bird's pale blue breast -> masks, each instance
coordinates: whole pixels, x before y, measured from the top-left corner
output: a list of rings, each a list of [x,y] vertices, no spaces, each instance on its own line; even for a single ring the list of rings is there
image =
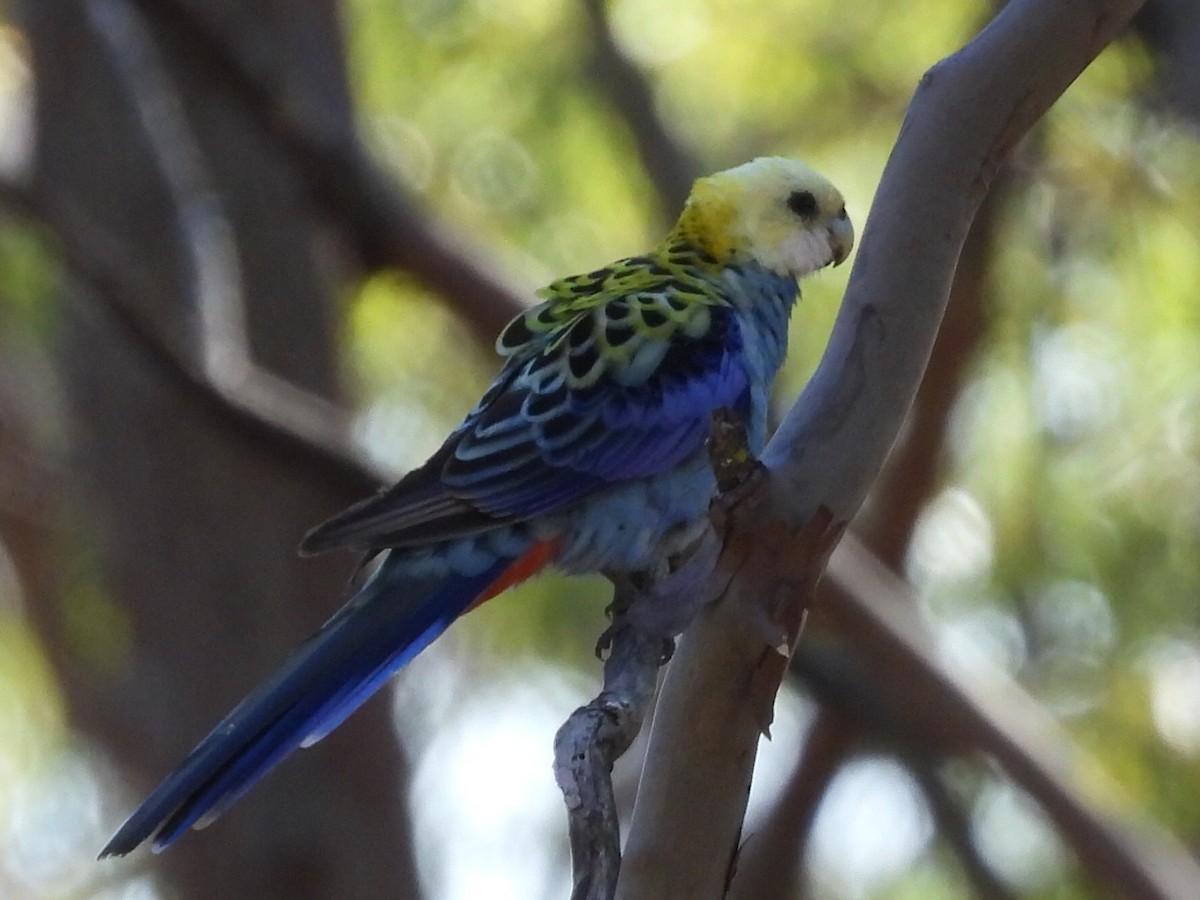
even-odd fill
[[[716,486],[705,448],[713,410],[729,405],[746,418],[751,448],[757,454],[764,444],[770,386],[786,354],[788,318],[799,292],[795,281],[753,266],[728,269],[719,278],[719,289],[730,305],[721,307],[722,333],[736,335],[736,340],[719,342],[728,352],[718,361],[692,349],[680,358],[665,357],[663,371],[679,378],[679,389],[688,395],[677,407],[691,414],[692,430],[686,437],[690,451],[680,456],[673,465],[645,477],[625,481],[589,498],[587,506],[563,514],[565,529],[571,538],[564,550],[563,567],[582,571],[594,569],[629,570],[653,569],[688,543],[705,519]],[[723,382],[715,373],[723,367],[735,369],[744,390],[734,405],[722,400],[714,386]],[[616,406],[621,422],[653,422],[654,409]]]
[[[752,392],[748,429],[752,451],[759,453],[765,443],[767,415],[770,389],[787,353],[788,323],[792,309],[800,296],[797,282],[792,277],[779,275],[757,266],[729,267],[722,275],[725,290],[742,325],[744,360]]]

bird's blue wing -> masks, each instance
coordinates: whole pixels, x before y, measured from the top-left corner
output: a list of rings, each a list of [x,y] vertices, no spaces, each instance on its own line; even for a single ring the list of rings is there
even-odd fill
[[[711,324],[698,338],[675,332],[657,364],[639,382],[627,385],[607,371],[587,384],[576,384],[562,371],[542,364],[545,355],[532,360],[499,401],[489,406],[458,436],[455,449],[443,466],[441,479],[447,490],[488,515],[525,519],[555,511],[608,485],[669,470],[702,446],[709,432],[712,411],[722,406],[741,407],[747,402],[748,378],[740,359],[741,338],[736,319],[728,306],[710,310]],[[587,353],[576,371],[589,371]]]
[[[712,411],[724,406],[746,413],[750,393],[739,320],[730,306],[709,301],[683,304],[670,289],[617,297],[580,309],[545,334],[528,336],[481,402],[430,461],[389,490],[354,507],[311,532],[303,548],[311,553],[342,544],[363,549],[422,545],[552,513],[616,483],[667,471],[698,450],[708,436]]]

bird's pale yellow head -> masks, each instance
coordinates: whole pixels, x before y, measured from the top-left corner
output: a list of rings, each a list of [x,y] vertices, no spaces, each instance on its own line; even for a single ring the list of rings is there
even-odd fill
[[[672,235],[703,249],[721,264],[753,260],[775,273],[801,277],[828,265],[841,264],[853,247],[854,233],[840,192],[824,177],[799,160],[777,157],[763,157],[728,170],[697,180]]]

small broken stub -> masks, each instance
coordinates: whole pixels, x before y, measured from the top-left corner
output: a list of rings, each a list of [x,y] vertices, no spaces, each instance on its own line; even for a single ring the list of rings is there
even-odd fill
[[[763,468],[761,463],[750,450],[746,425],[743,418],[727,407],[721,407],[712,413],[708,446],[709,459],[717,482],[718,495],[723,498],[725,494],[738,493],[753,481]]]

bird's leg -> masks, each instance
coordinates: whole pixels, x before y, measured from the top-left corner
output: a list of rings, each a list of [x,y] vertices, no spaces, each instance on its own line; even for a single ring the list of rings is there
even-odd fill
[[[623,625],[635,590],[631,578],[628,574],[606,573],[606,577],[614,584],[613,600],[605,609],[605,615],[610,624],[606,627],[597,640],[594,652],[599,660],[604,661],[618,632]]]
[[[675,649],[674,634],[662,634],[660,629],[648,628],[631,613],[636,603],[653,591],[655,580],[651,573],[643,572],[605,573],[614,586],[614,598],[605,611],[610,623],[597,640],[595,652],[598,659],[604,660],[621,631],[627,628],[637,628],[651,635],[659,634],[662,645],[660,666],[669,661]]]
[[[596,655],[604,660],[604,689],[592,702],[574,712],[557,733],[555,744],[555,775],[567,805],[574,880],[573,899],[612,897],[620,864],[619,828],[611,781],[612,765],[636,737],[653,698],[659,669],[674,652],[674,636],[682,632],[710,596],[710,582],[723,547],[722,536],[729,520],[755,501],[755,492],[764,484],[764,468],[749,449],[744,422],[731,411],[722,409],[714,414],[708,450],[718,487],[709,520],[680,531],[676,546],[657,569],[640,572],[605,572],[614,585],[614,599],[606,611],[611,621],[596,643]],[[783,641],[777,626],[766,640],[773,648]],[[770,624],[760,608],[757,623],[766,634]]]

